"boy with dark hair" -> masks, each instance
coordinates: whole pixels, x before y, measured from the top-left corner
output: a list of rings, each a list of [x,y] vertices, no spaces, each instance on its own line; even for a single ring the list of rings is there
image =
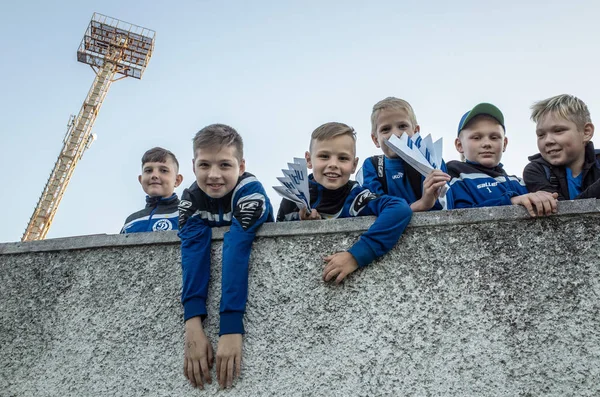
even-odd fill
[[[168,150],[159,147],[155,147],[145,152],[142,158],[142,174],[138,176],[138,180],[147,196],[145,208],[132,214],[126,219],[125,224],[122,228],[120,233],[130,233],[174,230],[178,230],[178,209],[179,199],[173,190],[183,182],[183,176],[178,173],[179,165],[175,155]]]
[[[448,208],[462,208],[485,207],[508,205],[523,205],[532,217],[550,214],[556,212],[556,198],[547,192],[528,193],[527,189],[520,178],[507,175],[500,161],[508,143],[505,133],[504,117],[501,111],[494,105],[487,103],[480,103],[462,116],[458,128],[458,135],[455,141],[456,150],[465,158],[465,162],[451,161],[447,164],[448,172],[453,178],[450,183],[453,199]]]
[[[558,194],[558,200],[569,200],[589,198],[600,198],[600,150],[595,150],[592,141],[594,130],[589,110],[584,102],[575,96],[563,94],[540,101],[533,105],[531,118],[536,124],[537,142],[539,153],[528,158],[530,162],[525,168],[523,174],[526,185],[530,191],[544,191]]]
[[[334,279],[338,283],[360,267],[364,267],[393,248],[410,221],[412,213],[405,200],[390,196],[379,196],[360,186],[357,182],[349,180],[357,165],[355,134],[352,128],[342,123],[331,122],[318,127],[312,134],[309,150],[304,154],[309,167],[313,172],[309,177],[310,204],[312,209],[310,214],[298,210],[296,204],[286,199],[282,201],[277,217],[277,221],[330,219],[374,215],[379,216],[375,222],[348,251],[336,253],[324,258],[326,264],[322,277],[326,281]]]
[[[392,96],[380,101],[374,105],[371,116],[371,137],[376,147],[382,149],[383,155],[373,156],[365,160],[362,167],[357,174],[356,179],[364,187],[379,195],[387,194],[405,199],[410,205],[412,211],[417,212],[443,209],[443,205],[438,201],[440,190],[451,178],[443,170],[445,166],[440,170],[435,170],[425,177],[399,157],[393,150],[386,145],[385,141],[393,135],[399,136],[406,134],[411,137],[420,130],[413,107],[406,101]]]
[[[241,368],[243,321],[248,289],[248,265],[251,248],[257,229],[265,222],[273,222],[273,209],[262,185],[252,174],[245,172],[245,161],[243,157],[243,140],[234,128],[221,124],[212,124],[200,130],[193,139],[194,160],[193,167],[196,180],[183,194],[179,207],[179,236],[181,240],[182,273],[183,283],[181,300],[184,308],[185,334],[184,361],[184,374],[193,386],[203,388],[203,381],[211,383],[210,369],[212,365],[213,353],[212,347],[203,329],[202,320],[207,316],[206,301],[210,276],[211,227],[230,226],[230,230],[224,236],[222,263],[222,292],[220,308],[220,326],[216,365],[217,378],[221,387],[231,387],[234,378],[239,376]]]

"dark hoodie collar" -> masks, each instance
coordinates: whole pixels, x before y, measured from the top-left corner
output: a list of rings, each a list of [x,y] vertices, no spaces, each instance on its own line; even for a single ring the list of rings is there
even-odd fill
[[[176,202],[178,198],[176,193],[173,193],[170,197],[166,198],[165,198],[158,196],[146,196],[146,207],[154,207],[158,205],[168,205]]]
[[[314,180],[313,174],[309,174],[309,185],[311,205],[319,212],[325,214],[333,214],[338,213],[345,203],[345,201],[356,182],[352,181],[349,181],[344,185],[338,189],[332,190],[326,188]]]
[[[494,167],[486,167],[476,162],[471,161],[469,160],[465,160],[466,163],[470,165],[476,169],[481,171],[486,174],[492,177],[505,176],[506,174],[505,170],[503,168],[503,164],[501,163]]]

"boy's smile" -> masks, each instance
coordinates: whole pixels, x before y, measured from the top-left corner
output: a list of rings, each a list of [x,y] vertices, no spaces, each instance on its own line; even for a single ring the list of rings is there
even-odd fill
[[[502,154],[506,149],[507,143],[503,128],[499,123],[487,118],[481,119],[475,119],[469,123],[468,128],[463,129],[455,141],[455,145],[458,152],[463,154],[467,160],[477,163],[489,168],[495,167],[501,162]]]
[[[182,182],[182,176],[177,174],[177,167],[171,158],[167,158],[165,162],[145,162],[142,168],[142,175],[138,175],[138,180],[146,194],[151,197],[160,197],[167,198],[171,196],[175,188]]]
[[[222,148],[200,148],[196,150],[194,162],[194,172],[198,187],[211,198],[222,198],[234,189],[240,176],[245,170],[245,160],[238,161],[236,150],[234,146],[227,146]]]
[[[312,152],[306,152],[305,156],[308,164],[308,168],[313,170],[313,176],[316,182],[328,189],[333,190],[337,189],[345,185],[348,181],[352,173],[355,172],[358,160],[355,156],[355,141],[351,136],[345,135],[341,135],[333,138],[320,141],[318,140],[313,140],[311,147]]]
[[[385,156],[389,158],[398,158],[398,155],[386,145],[383,141],[388,139],[393,135],[400,136],[405,133],[412,137],[420,129],[419,126],[413,126],[408,113],[402,109],[397,109],[390,108],[386,109],[382,109],[377,116],[376,125],[376,133],[371,136],[374,143],[378,148],[381,148]]]
[[[575,123],[550,112],[539,120],[536,127],[537,141],[539,152],[546,161],[555,166],[565,166],[571,169],[574,175],[578,175],[584,162],[585,154],[585,147],[593,135],[593,127],[591,123],[586,124],[583,131],[579,131]]]

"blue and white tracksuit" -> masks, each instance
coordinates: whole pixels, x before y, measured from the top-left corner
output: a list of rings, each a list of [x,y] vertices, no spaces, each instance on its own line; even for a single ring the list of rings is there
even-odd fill
[[[168,198],[146,196],[146,207],[128,216],[120,233],[132,233],[157,231],[178,230],[178,218],[179,214],[178,210],[179,198],[175,193]]]
[[[379,195],[389,195],[402,198],[411,204],[421,199],[423,191],[423,182],[425,178],[417,171],[403,160],[399,158],[388,158],[383,155],[377,155],[366,159],[356,175],[356,180],[364,187]],[[443,204],[438,200],[430,210],[439,210],[444,209]],[[442,163],[442,171],[446,172],[445,163]],[[447,191],[447,195],[452,194]]]
[[[409,206],[405,200],[390,196],[381,196],[361,187],[356,181],[350,181],[339,189],[330,190],[315,182],[312,173],[309,177],[310,200],[312,209],[316,209],[323,219],[331,219],[373,215],[379,217],[373,224],[348,251],[356,260],[360,267],[366,266],[375,259],[385,254],[395,245],[411,219],[412,213]],[[283,198],[277,217],[277,221],[288,221],[299,220],[299,211],[295,203]]]
[[[450,161],[447,165],[449,175],[453,178],[450,183],[453,198],[452,203],[449,203],[449,209],[462,208],[489,207],[495,206],[512,205],[510,198],[529,193],[523,181],[519,177],[507,175],[501,164],[492,168],[485,167],[477,163],[470,162]]]
[[[179,208],[179,236],[181,240],[182,272],[183,285],[181,299],[184,309],[184,320],[198,316],[205,317],[207,313],[206,304],[210,275],[211,227],[230,226],[230,230],[224,236],[222,263],[222,293],[220,307],[220,330],[219,335],[244,333],[243,320],[248,290],[248,264],[252,245],[257,229],[265,222],[273,222],[273,209],[262,185],[252,174],[244,173],[239,179],[234,189],[222,198],[213,199],[201,190],[195,182],[183,192]]]

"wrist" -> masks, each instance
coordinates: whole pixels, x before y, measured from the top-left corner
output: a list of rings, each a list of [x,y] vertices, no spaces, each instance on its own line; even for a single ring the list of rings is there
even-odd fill
[[[201,318],[200,316],[196,316],[196,317],[189,318],[189,319],[185,321],[185,330],[203,331],[203,327]]]

